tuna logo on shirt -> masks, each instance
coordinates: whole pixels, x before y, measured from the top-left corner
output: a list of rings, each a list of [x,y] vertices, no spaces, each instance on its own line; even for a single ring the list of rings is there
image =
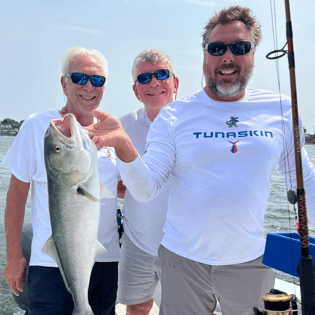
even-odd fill
[[[238,127],[237,124],[239,122],[238,118],[240,117],[236,117],[232,116],[229,118],[232,118],[228,121],[226,121],[226,123],[229,127],[230,128],[233,126]]]
[[[233,153],[236,153],[238,150],[236,144],[237,142],[238,144],[239,140],[235,142],[228,141],[232,144],[232,147],[230,151]]]

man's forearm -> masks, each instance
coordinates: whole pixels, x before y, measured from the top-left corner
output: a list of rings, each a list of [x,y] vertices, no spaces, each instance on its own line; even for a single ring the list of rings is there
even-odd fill
[[[135,148],[132,143],[130,138],[126,135],[123,142],[118,145],[120,146],[115,147],[117,157],[124,162],[128,163],[133,161],[137,158],[138,154],[137,150]]]
[[[19,180],[14,177],[11,181],[9,190],[7,195],[7,199],[5,217],[5,224],[7,247],[7,260],[13,260],[22,257],[21,246],[21,237],[23,225],[25,210],[25,206],[28,194],[29,184],[20,182]]]

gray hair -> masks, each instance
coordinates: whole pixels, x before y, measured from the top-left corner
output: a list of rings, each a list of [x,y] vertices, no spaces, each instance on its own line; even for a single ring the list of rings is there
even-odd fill
[[[148,61],[155,65],[159,62],[168,64],[170,72],[171,71],[175,76],[175,67],[170,57],[165,53],[164,52],[157,49],[150,49],[143,51],[137,55],[134,61],[132,68],[132,76],[134,83],[137,79],[136,74],[136,68],[139,64],[143,62]]]
[[[70,49],[65,55],[62,61],[62,65],[61,69],[62,71],[62,75],[64,75],[69,72],[70,66],[70,62],[79,56],[88,56],[91,58],[96,59],[96,63],[100,68],[104,77],[105,76],[106,80],[108,77],[108,63],[104,56],[103,57],[102,53],[96,50],[92,49],[88,49],[84,47],[76,47],[71,49]]]
[[[251,32],[252,36],[252,40],[257,47],[260,42],[262,37],[261,26],[258,22],[256,18],[252,13],[252,10],[249,8],[236,5],[230,7],[226,9],[223,9],[212,17],[204,28],[204,32],[202,35],[203,40],[202,45],[204,49],[207,43],[208,43],[209,37],[215,26],[219,24],[226,24],[230,23],[234,21],[240,21],[244,23],[247,29]]]

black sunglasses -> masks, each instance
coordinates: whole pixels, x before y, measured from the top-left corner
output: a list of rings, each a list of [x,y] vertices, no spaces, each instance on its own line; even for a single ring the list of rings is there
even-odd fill
[[[153,76],[158,80],[163,80],[168,79],[171,73],[175,76],[174,74],[167,69],[160,69],[162,70],[158,70],[154,73],[143,73],[139,75],[138,76],[135,82],[136,83],[137,81],[142,84],[145,84],[151,82]]]
[[[235,55],[244,55],[250,52],[250,50],[254,48],[255,46],[256,45],[252,42],[246,41],[237,41],[235,42],[230,44],[226,44],[221,42],[214,42],[206,44],[205,48],[209,53],[210,54],[214,56],[221,56],[225,54],[227,50],[228,46],[230,48],[231,52]]]
[[[106,80],[107,79],[103,76],[97,75],[87,75],[83,73],[79,73],[75,72],[77,73],[67,73],[63,76],[70,78],[71,78],[72,82],[79,85],[85,85],[88,81],[90,78],[91,84],[95,87],[102,87],[104,84]]]

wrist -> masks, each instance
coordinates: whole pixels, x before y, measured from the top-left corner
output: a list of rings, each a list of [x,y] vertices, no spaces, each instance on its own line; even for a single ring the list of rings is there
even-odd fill
[[[127,134],[125,134],[125,135],[119,143],[119,145],[115,148],[117,157],[124,162],[128,163],[133,161],[137,158],[138,154],[137,150],[136,150],[131,141],[131,140]]]

